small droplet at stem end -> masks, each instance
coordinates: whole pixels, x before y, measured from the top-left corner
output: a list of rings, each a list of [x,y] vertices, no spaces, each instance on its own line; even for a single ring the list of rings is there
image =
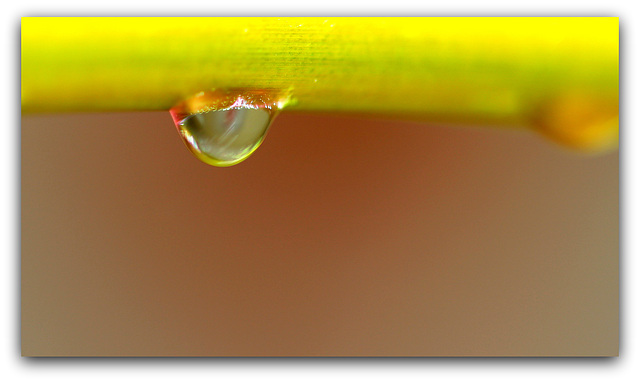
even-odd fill
[[[617,100],[604,99],[597,94],[593,94],[585,91],[577,92],[565,92],[543,104],[532,119],[532,123],[536,130],[543,135],[561,145],[579,152],[588,153],[603,153],[618,148],[619,138],[619,106]]]

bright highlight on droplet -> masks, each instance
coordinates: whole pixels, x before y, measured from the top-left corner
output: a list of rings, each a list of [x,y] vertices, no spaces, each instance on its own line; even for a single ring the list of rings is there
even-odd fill
[[[269,90],[256,90],[234,89],[201,92],[173,107],[170,112],[177,128],[189,150],[200,160],[210,165],[221,167],[231,166],[241,162],[249,157],[261,144],[273,120],[279,111],[288,103],[289,97],[280,92]]]

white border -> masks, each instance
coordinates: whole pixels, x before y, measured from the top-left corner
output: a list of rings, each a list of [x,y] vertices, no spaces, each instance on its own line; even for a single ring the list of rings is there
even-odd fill
[[[577,380],[583,381],[624,380],[640,376],[639,342],[637,325],[640,321],[638,311],[640,276],[638,267],[640,252],[637,220],[639,204],[632,195],[640,195],[637,172],[631,170],[640,167],[638,144],[638,90],[638,58],[640,18],[634,1],[560,1],[556,0],[520,1],[447,1],[434,4],[395,0],[381,5],[373,1],[346,2],[333,0],[311,3],[303,2],[250,1],[217,3],[208,1],[141,2],[113,0],[105,4],[62,0],[53,2],[37,1],[9,1],[3,3],[2,18],[3,83],[2,116],[9,116],[3,127],[0,152],[3,184],[0,208],[2,212],[1,241],[5,250],[1,254],[0,276],[1,330],[0,376],[9,376],[8,381],[54,380],[77,381],[111,381],[124,378],[160,381],[180,379],[208,379],[222,377],[235,380],[253,377],[261,380],[324,381],[342,378],[363,380],[420,379],[427,377],[465,377],[474,380],[506,381]],[[215,359],[101,359],[33,360],[20,358],[19,331],[19,176],[19,106],[19,46],[20,16],[45,16],[134,15],[164,16],[187,15],[193,16],[230,15],[389,15],[452,16],[492,15],[561,16],[617,16],[621,19],[621,226],[621,358],[599,359],[354,359],[305,359],[291,360],[265,359],[243,360]]]

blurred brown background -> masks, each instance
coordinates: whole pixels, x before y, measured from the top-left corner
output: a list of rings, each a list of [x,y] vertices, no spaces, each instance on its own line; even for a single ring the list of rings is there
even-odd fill
[[[201,163],[187,151],[167,112],[22,116],[22,351],[25,356],[188,355],[244,356],[611,355],[618,354],[618,152],[594,157],[570,153],[530,133],[469,128],[439,127],[426,124],[326,115],[284,114],[277,119],[262,147],[248,161],[231,168],[213,168]]]

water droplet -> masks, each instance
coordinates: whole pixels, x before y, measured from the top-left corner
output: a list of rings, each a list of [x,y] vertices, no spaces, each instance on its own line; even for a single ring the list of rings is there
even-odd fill
[[[567,147],[582,151],[591,152],[606,151],[618,146],[619,134],[619,115],[618,99],[614,100],[584,91],[578,91],[561,94],[542,104],[537,113],[534,113],[533,124],[542,134]]]
[[[231,166],[241,162],[250,156],[261,144],[273,120],[282,107],[288,103],[289,98],[285,93],[272,90],[257,90],[233,89],[201,92],[173,107],[170,112],[178,130],[189,150],[200,160],[210,165],[221,167]]]

